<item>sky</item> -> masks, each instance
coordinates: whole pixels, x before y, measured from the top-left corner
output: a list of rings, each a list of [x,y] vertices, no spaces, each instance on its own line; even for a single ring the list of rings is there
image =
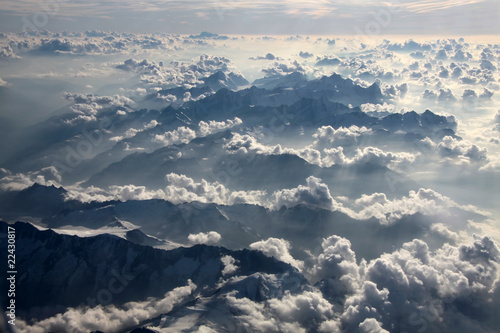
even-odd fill
[[[232,34],[321,34],[356,35],[363,33],[369,35],[484,35],[496,34],[500,28],[500,2],[493,0],[448,0],[444,1],[424,0],[399,0],[381,1],[367,0],[339,1],[335,0],[251,1],[236,0],[182,1],[158,0],[154,1],[112,0],[105,1],[85,0],[2,0],[0,4],[0,31],[15,32],[37,30],[62,31],[109,30],[134,33],[149,33],[158,32],[182,34],[189,34],[207,30],[215,33]]]

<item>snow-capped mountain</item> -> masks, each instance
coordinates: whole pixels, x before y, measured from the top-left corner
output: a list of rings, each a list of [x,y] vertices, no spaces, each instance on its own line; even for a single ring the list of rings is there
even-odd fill
[[[196,287],[187,301],[191,301],[198,297],[212,297],[222,288],[223,292],[236,291],[240,297],[247,297],[257,301],[274,297],[276,292],[281,293],[288,291],[298,292],[309,284],[297,270],[287,264],[265,256],[260,252],[247,250],[231,251],[224,248],[199,245],[188,248],[180,248],[168,251],[137,245],[117,237],[109,235],[81,238],[76,236],[60,235],[51,230],[41,231],[29,224],[19,222],[13,225],[16,230],[16,243],[18,247],[16,254],[17,269],[21,272],[17,285],[17,310],[24,315],[40,319],[53,315],[57,310],[69,307],[105,305],[111,304],[120,305],[130,301],[141,301],[151,297],[160,298],[166,293],[184,285],[190,280]],[[265,281],[253,280],[259,275],[268,275],[275,276],[278,289],[266,291]],[[232,276],[251,277],[248,282],[242,281],[236,284],[228,281]],[[299,283],[292,285],[286,285],[286,278],[281,283],[278,277],[285,275]],[[236,264],[229,271],[224,258],[229,258]],[[2,233],[6,233],[7,223],[1,222]],[[6,247],[6,239],[2,238],[1,245]],[[1,268],[6,269],[4,263]]]

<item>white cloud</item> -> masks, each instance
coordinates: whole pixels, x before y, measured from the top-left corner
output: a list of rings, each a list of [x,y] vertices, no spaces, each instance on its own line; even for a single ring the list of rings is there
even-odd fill
[[[35,183],[46,186],[54,186],[59,187],[62,180],[61,176],[55,167],[51,166],[50,167],[46,167],[36,171],[24,173],[20,173],[14,174],[9,171],[4,169],[0,169],[0,171],[3,171],[4,177],[0,178],[0,189],[8,191],[17,191],[22,190],[31,186]]]
[[[291,154],[296,155],[313,164],[321,165],[321,153],[317,150],[309,146],[300,149],[296,149],[283,147],[279,144],[272,146],[262,144],[253,136],[248,134],[242,135],[238,133],[232,133],[233,135],[231,139],[226,142],[224,146],[228,151],[229,153],[244,154],[248,154],[250,153],[255,154],[274,155]]]
[[[309,66],[301,64],[297,61],[286,63],[282,63],[276,62],[266,68],[261,70],[268,76],[277,75],[285,75],[298,72],[304,74],[313,72],[313,69]]]
[[[314,289],[293,295],[287,290],[281,298],[272,298],[263,302],[256,302],[246,298],[237,298],[231,295],[226,296],[226,301],[232,312],[237,314],[235,318],[239,321],[238,326],[247,327],[252,330],[262,332],[272,332],[276,331],[294,333],[304,333],[310,331],[317,331],[321,323],[328,320],[332,320],[334,316],[333,306],[323,296],[319,291]]]
[[[221,236],[218,232],[212,231],[206,233],[202,232],[197,234],[189,234],[188,237],[188,241],[192,244],[197,244],[214,245],[220,242],[221,238]]]
[[[455,243],[459,241],[459,235],[455,232],[451,231],[445,224],[441,223],[435,223],[430,226],[430,232],[438,235]]]
[[[353,158],[346,157],[343,152],[343,147],[324,149],[325,155],[326,155],[322,160],[323,166],[328,167],[335,165],[361,165],[370,164],[388,167],[395,170],[408,168],[417,159],[417,155],[406,152],[400,152],[396,153],[390,152],[386,152],[376,147],[372,147],[358,148]]]
[[[116,64],[116,68],[123,70],[137,73],[141,75],[140,80],[145,84],[154,87],[161,87],[165,88],[176,87],[183,87],[188,89],[203,84],[203,79],[217,72],[240,74],[232,63],[228,58],[202,54],[197,61],[191,61],[187,62],[179,61],[174,61],[166,67],[162,62],[158,63],[145,59],[141,61],[133,59],[129,59],[120,64]],[[178,97],[171,95],[169,102],[174,102]],[[159,95],[160,98],[168,99],[168,96]],[[192,100],[190,95],[185,99],[185,101]]]
[[[333,210],[342,208],[342,205],[334,200],[327,185],[321,182],[321,179],[311,176],[306,179],[306,185],[300,185],[296,188],[292,189],[285,189],[277,191],[273,193],[273,207],[279,210],[282,206],[291,207],[302,204]]]
[[[176,305],[180,304],[188,298],[197,287],[188,279],[188,285],[176,288],[166,293],[163,299],[150,299],[140,302],[127,302],[124,306],[119,308],[113,305],[107,306],[99,306],[92,308],[70,308],[64,313],[36,322],[28,324],[20,319],[16,320],[16,326],[20,332],[41,333],[52,331],[61,331],[79,333],[84,333],[97,330],[112,331],[120,331],[138,325],[146,320],[155,318],[162,314],[170,312]]]
[[[425,242],[417,239],[403,245],[401,249],[371,261],[364,270],[364,288],[346,300],[342,319],[345,329],[356,327],[368,318],[374,318],[386,328],[398,325],[392,329],[406,330],[413,325],[416,330],[430,324],[442,331],[448,331],[456,324],[452,318],[458,316],[469,325],[476,320],[476,315],[459,310],[454,306],[444,305],[469,299],[468,307],[484,306],[490,302],[498,274],[499,250],[490,238],[478,238],[471,244],[454,247],[446,244],[441,248],[432,253]],[[398,321],[394,318],[403,318],[403,321]],[[440,322],[439,318],[448,318]]]
[[[363,322],[359,324],[360,332],[365,333],[388,333],[390,332],[386,330],[381,327],[381,323],[376,320],[376,319],[372,318],[368,318],[363,321]]]
[[[205,136],[224,130],[237,126],[242,124],[242,120],[240,118],[236,117],[233,120],[229,119],[225,121],[218,122],[213,120],[207,122],[203,121],[200,121],[198,125],[201,136]]]
[[[67,200],[77,200],[83,202],[90,202],[94,201],[101,202],[116,200],[120,201],[135,200],[140,200],[161,199],[166,200],[166,196],[164,191],[160,189],[158,190],[149,190],[144,186],[138,186],[130,184],[128,185],[115,185],[109,186],[108,191],[94,186],[83,188],[77,185],[69,186],[65,188],[68,191],[66,195]]]
[[[169,173],[166,178],[170,185],[165,188],[165,195],[168,200],[174,203],[190,202],[195,201],[206,203],[210,203],[225,204],[229,205],[241,203],[258,204],[262,202],[266,192],[260,191],[231,191],[223,185],[216,182],[214,183],[207,182],[206,180],[201,180],[201,182],[197,183],[192,179],[184,175],[180,175],[173,173]]]
[[[336,129],[331,126],[325,126],[318,128],[316,132],[313,136],[317,141],[313,145],[326,144],[324,143],[333,144],[336,146],[343,145],[355,144],[360,136],[364,135],[368,135],[372,134],[372,130],[365,127],[360,127],[353,125],[347,128],[345,127],[340,127]]]
[[[182,126],[172,131],[168,131],[163,134],[157,134],[154,136],[152,141],[158,143],[162,144],[163,146],[167,146],[175,144],[184,143],[189,143],[192,139],[196,138],[196,132],[190,128]]]
[[[128,138],[132,138],[138,134],[139,133],[155,127],[159,125],[159,123],[155,120],[151,120],[148,124],[144,124],[143,128],[139,129],[129,128],[122,136],[118,136],[112,137],[109,140],[118,142]]]
[[[97,121],[97,115],[103,110],[111,108],[118,108],[127,110],[127,112],[131,111],[130,106],[135,104],[135,102],[127,97],[121,95],[107,96],[97,96],[93,94],[69,93],[64,91],[63,96],[65,99],[74,103],[70,109],[75,113],[79,115],[75,118],[66,120],[66,123],[73,124],[81,119],[86,122],[91,121]]]
[[[363,208],[359,211],[351,214],[352,217],[360,219],[367,219],[371,217],[375,217],[383,223],[390,223],[395,221],[406,215],[411,215],[419,212],[425,215],[449,215],[449,208],[456,208],[481,214],[488,214],[472,206],[464,206],[458,204],[448,197],[442,195],[430,189],[421,188],[417,191],[410,191],[408,197],[403,196],[401,199],[388,200],[384,193],[375,193],[371,195],[364,195],[354,202],[355,206]]]
[[[223,270],[221,272],[223,276],[228,275],[235,273],[238,269],[238,261],[231,256],[230,255],[226,255],[226,256],[221,257],[221,261],[224,266]]]
[[[289,252],[291,248],[290,244],[287,240],[283,239],[275,238],[268,238],[267,240],[263,240],[250,244],[251,249],[260,251],[266,255],[266,256],[273,257],[279,260],[290,264],[300,270],[303,270],[304,264],[302,261],[294,259]]]
[[[312,282],[323,280],[326,281],[326,289],[330,295],[341,296],[352,293],[359,288],[359,268],[356,262],[356,254],[351,249],[351,244],[349,240],[345,238],[334,235],[323,240],[321,245],[322,249],[322,253],[314,259],[315,263],[310,272]]]
[[[445,136],[442,140],[437,146],[440,152],[441,156],[446,157],[454,157],[467,160],[471,162],[476,162],[487,161],[487,148],[481,148],[476,145],[466,141],[456,139],[450,136]]]

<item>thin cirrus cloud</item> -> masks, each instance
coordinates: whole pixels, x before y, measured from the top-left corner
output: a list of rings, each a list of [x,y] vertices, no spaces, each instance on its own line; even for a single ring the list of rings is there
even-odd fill
[[[403,5],[408,11],[416,13],[426,13],[436,11],[443,10],[456,7],[484,2],[484,0],[457,0],[439,1],[425,0],[423,1],[419,1],[411,2],[407,4]]]
[[[473,34],[496,33],[498,24],[499,2],[491,0],[448,0],[444,1],[426,0],[393,0],[382,2],[372,0],[344,2],[336,0],[297,0],[289,1],[279,0],[271,2],[265,1],[219,0],[203,1],[195,0],[179,1],[175,0],[137,1],[55,0],[42,3],[35,0],[5,0],[0,3],[0,26],[0,30],[8,25],[8,30],[22,29],[20,17],[32,18],[36,14],[39,22],[45,21],[42,28],[56,30],[63,27],[78,30],[97,28],[107,30],[124,30],[138,32],[162,31],[187,34],[209,29],[219,33],[240,33],[244,34],[265,33],[277,33],[354,34],[366,24],[373,21],[382,24],[380,34],[421,33],[439,33],[446,29],[448,22],[436,22],[438,16],[445,14],[458,20],[453,23],[454,27],[461,26],[463,31]],[[422,25],[422,21],[433,24]],[[469,20],[475,20],[474,25]]]

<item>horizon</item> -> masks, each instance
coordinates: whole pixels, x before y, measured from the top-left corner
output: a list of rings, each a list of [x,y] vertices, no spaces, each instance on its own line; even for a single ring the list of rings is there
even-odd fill
[[[202,31],[209,31],[221,34],[280,34],[326,35],[335,34],[344,36],[355,35],[361,32],[370,35],[393,35],[397,34],[428,35],[452,34],[493,35],[500,31],[500,2],[492,0],[450,0],[446,1],[418,0],[388,1],[381,3],[371,0],[344,3],[340,1],[313,0],[265,2],[249,3],[237,0],[219,0],[207,2],[197,1],[158,1],[139,4],[132,1],[120,2],[120,7],[113,1],[89,1],[47,0],[39,2],[32,0],[4,0],[0,5],[0,31],[18,32],[37,29],[54,31],[91,29],[125,31],[132,33],[153,33],[156,29],[178,34],[190,34]]]

